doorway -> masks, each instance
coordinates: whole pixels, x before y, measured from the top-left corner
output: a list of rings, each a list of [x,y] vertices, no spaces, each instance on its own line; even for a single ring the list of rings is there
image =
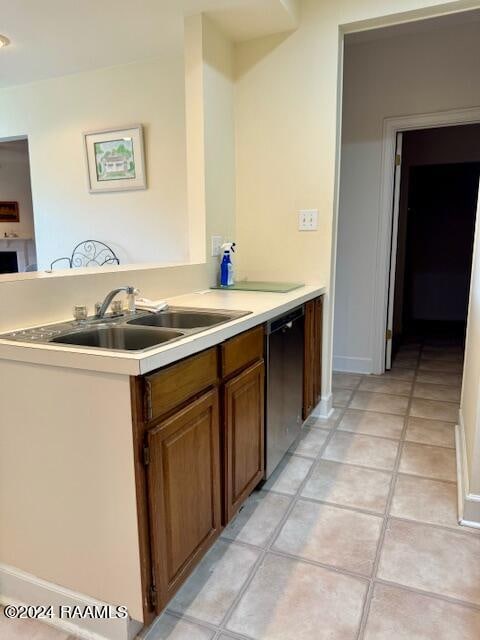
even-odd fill
[[[399,182],[397,177],[394,221],[392,255],[392,269],[389,292],[389,307],[385,369],[391,369],[390,350],[395,364],[397,351],[406,343],[425,344],[433,341],[463,349],[466,328],[480,168],[480,124],[403,132],[402,147]],[[387,347],[391,339],[391,350]]]
[[[36,254],[34,221],[30,171],[30,158],[27,138],[16,138],[0,140],[0,274],[30,271],[36,270]]]

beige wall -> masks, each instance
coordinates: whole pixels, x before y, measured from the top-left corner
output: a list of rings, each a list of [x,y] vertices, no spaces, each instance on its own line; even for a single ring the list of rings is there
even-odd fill
[[[220,235],[225,241],[234,239],[235,221],[235,138],[234,115],[234,52],[232,43],[206,15],[194,15],[185,20],[185,59],[187,146],[187,171],[190,247],[190,253],[197,261],[207,261],[212,282],[218,277],[219,259],[211,256],[211,235]]]
[[[75,304],[86,304],[92,313],[95,302],[103,300],[105,296],[111,289],[124,285],[132,285],[139,289],[143,297],[154,299],[160,299],[207,288],[210,284],[207,266],[202,264],[158,268],[134,269],[117,269],[106,273],[100,268],[72,272],[66,272],[65,276],[42,274],[27,274],[20,280],[6,280],[7,276],[0,276],[0,332],[5,332],[11,329],[61,321],[72,317],[72,309]]]
[[[102,385],[93,386],[87,373],[66,375],[59,369],[53,372],[53,385],[62,401],[52,406],[53,422],[39,415],[37,420],[22,402],[18,390],[31,389],[31,407],[42,406],[46,391],[42,384],[42,369],[1,362],[1,374],[10,382],[2,388],[2,452],[7,458],[2,467],[0,512],[8,514],[8,549],[2,537],[2,560],[45,578],[111,602],[125,601],[134,617],[141,618],[136,527],[133,511],[133,486],[130,427],[125,423],[127,395],[124,382],[105,376]],[[292,34],[267,38],[238,47],[235,91],[237,202],[236,238],[242,267],[253,277],[300,279],[309,282],[328,282],[333,276],[330,266],[335,239],[334,202],[337,114],[338,31],[340,24],[440,3],[410,0],[384,2],[343,0],[326,2],[304,1],[300,29]],[[1,321],[14,325],[58,320],[67,315],[73,302],[94,303],[108,288],[126,282],[139,287],[146,296],[159,297],[206,287],[211,279],[204,264],[176,268],[81,275],[2,283]],[[231,119],[231,89],[228,76],[213,65],[205,71],[207,95],[224,96],[222,131],[229,131]],[[205,149],[215,161],[204,181],[220,175],[218,162],[226,158],[232,168],[232,141],[224,142],[207,139]],[[307,235],[296,232],[296,209],[303,207],[320,208],[319,231]],[[207,215],[220,216],[231,207],[232,195],[227,187],[218,203],[212,203],[206,190]],[[331,353],[330,345],[331,303],[325,319],[326,341],[324,372],[327,393],[329,388]],[[45,473],[36,452],[42,433],[48,435],[47,461],[53,464]],[[33,498],[55,489],[54,507],[42,512]],[[58,512],[69,516],[65,522],[59,520],[58,530],[63,536],[56,555],[56,540],[46,534],[56,528]],[[212,131],[217,116],[213,107],[206,111],[206,131]],[[14,507],[10,493],[14,479],[20,481],[18,506]],[[106,387],[108,395],[120,400],[113,408],[103,402]],[[27,452],[17,467],[11,451]],[[215,47],[220,51],[230,46],[218,37]],[[82,404],[79,415],[72,416],[70,405]],[[72,460],[59,458],[66,451],[72,451]],[[20,543],[31,548],[24,559]],[[39,528],[38,544],[30,535]],[[67,544],[76,553],[70,558],[67,553]],[[29,461],[36,472],[30,480]],[[78,396],[72,398],[72,389],[79,387]],[[98,519],[84,516],[98,513]],[[41,558],[42,547],[49,552]],[[118,443],[112,455],[112,442]],[[25,476],[16,472],[26,468]],[[85,564],[77,568],[78,558]],[[108,548],[106,538],[113,537]]]
[[[143,619],[141,596],[129,382],[129,377],[2,361],[1,366],[0,404],[1,408],[0,455],[0,510],[2,517],[0,544],[0,563],[11,565],[43,579],[108,603],[127,605],[131,616],[138,621]]]
[[[9,526],[1,532],[0,561],[77,592],[114,604],[126,604],[133,618],[142,620],[130,405],[128,378],[3,362],[0,366],[1,375],[10,381],[0,389],[1,420],[0,439],[0,510]],[[186,92],[190,107],[199,108],[201,117],[189,122],[198,128],[189,131],[200,140],[205,168],[192,177],[204,181],[203,214],[191,221],[191,233],[202,233],[202,229],[228,237],[233,231],[235,201],[232,46],[208,20],[200,19],[200,48],[192,47],[201,82],[199,94]],[[33,274],[20,280],[5,276],[2,284],[0,332],[19,326],[40,324],[70,317],[73,304],[86,303],[91,308],[110,289],[125,283],[135,285],[146,297],[159,298],[206,288],[214,281],[218,262],[207,257],[207,263],[138,270],[129,269],[106,273],[99,269],[54,276]],[[29,388],[29,402],[21,407],[19,398]],[[16,454],[28,445],[25,457]],[[202,193],[202,183],[196,182],[197,193]]]
[[[379,347],[374,342],[379,336],[374,314],[378,312],[375,303],[377,264],[379,258],[378,237],[380,225],[380,204],[383,128],[385,118],[480,106],[480,85],[477,81],[480,52],[480,22],[469,22],[432,30],[420,30],[363,43],[347,45],[345,53],[343,119],[335,302],[334,367],[338,369],[370,373],[375,370],[374,356]]]
[[[363,21],[362,26],[405,20],[442,11],[442,3],[434,0],[392,0],[380,2],[373,0],[331,0],[327,2],[304,0],[301,5],[300,26],[296,31],[241,44],[236,47],[236,87],[235,92],[237,188],[237,235],[240,272],[248,272],[251,277],[278,279],[301,280],[309,283],[334,281],[332,246],[336,247],[336,223],[334,216],[339,62],[339,27]],[[324,386],[323,397],[330,393],[332,292],[327,300],[324,329],[326,344],[323,368]],[[317,232],[298,232],[296,214],[299,208],[319,208],[319,227]],[[451,11],[476,3],[452,2],[444,7]]]
[[[235,182],[236,178],[235,155],[234,90],[234,52],[232,44],[211,21],[203,17],[204,101],[205,161],[205,200],[206,216],[207,254],[210,265],[210,275],[213,282],[218,278],[219,258],[211,258],[211,235],[219,235],[226,241],[235,241]]]
[[[203,29],[202,15],[194,15],[186,18],[184,30],[185,74],[185,103],[186,137],[187,187],[188,221],[188,237],[190,260],[203,263],[206,259],[206,241],[205,218],[206,214],[205,191],[205,161],[204,98]]]
[[[28,135],[30,155],[32,188],[39,267],[48,268],[53,259],[70,254],[76,242],[92,237],[105,241],[115,249],[122,263],[159,263],[184,262],[188,260],[186,179],[184,65],[182,44],[160,58],[72,75],[0,90],[0,138]],[[127,125],[142,123],[145,128],[146,167],[148,190],[111,193],[90,194],[88,190],[82,132]]]

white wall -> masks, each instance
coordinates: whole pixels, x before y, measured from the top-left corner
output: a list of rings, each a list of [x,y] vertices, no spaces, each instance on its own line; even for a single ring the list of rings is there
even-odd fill
[[[183,49],[180,42],[178,48],[160,58],[0,90],[0,138],[27,135],[29,140],[32,187],[39,267],[46,268],[54,258],[67,255],[78,241],[92,237],[105,241],[117,251],[122,263],[158,263],[183,262],[188,259],[186,183],[185,117]],[[145,128],[146,165],[148,189],[144,191],[92,194],[88,193],[82,131],[142,123]]]
[[[424,113],[476,106],[480,104],[480,85],[477,81],[480,50],[480,22],[473,22],[437,31],[408,34],[380,40],[347,46],[345,52],[342,151],[338,231],[334,348],[334,368],[346,370],[372,372],[374,295],[379,217],[380,179],[383,119],[387,117]]]

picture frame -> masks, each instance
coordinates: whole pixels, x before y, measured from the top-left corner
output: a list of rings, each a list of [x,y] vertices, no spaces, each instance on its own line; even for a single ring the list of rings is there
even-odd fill
[[[9,223],[14,222],[19,222],[19,205],[17,201],[0,201],[0,222],[4,223],[5,222]]]
[[[88,186],[90,193],[98,193],[147,189],[145,166],[143,135],[143,128],[141,124],[84,132],[83,137],[84,141],[87,170]]]

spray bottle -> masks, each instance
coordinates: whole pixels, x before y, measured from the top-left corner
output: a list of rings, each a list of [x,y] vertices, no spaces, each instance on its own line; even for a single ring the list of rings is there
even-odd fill
[[[231,257],[231,252],[234,252],[235,242],[225,242],[221,247],[222,254],[222,258],[220,268],[220,286],[225,287],[234,285],[234,271],[232,262]]]

